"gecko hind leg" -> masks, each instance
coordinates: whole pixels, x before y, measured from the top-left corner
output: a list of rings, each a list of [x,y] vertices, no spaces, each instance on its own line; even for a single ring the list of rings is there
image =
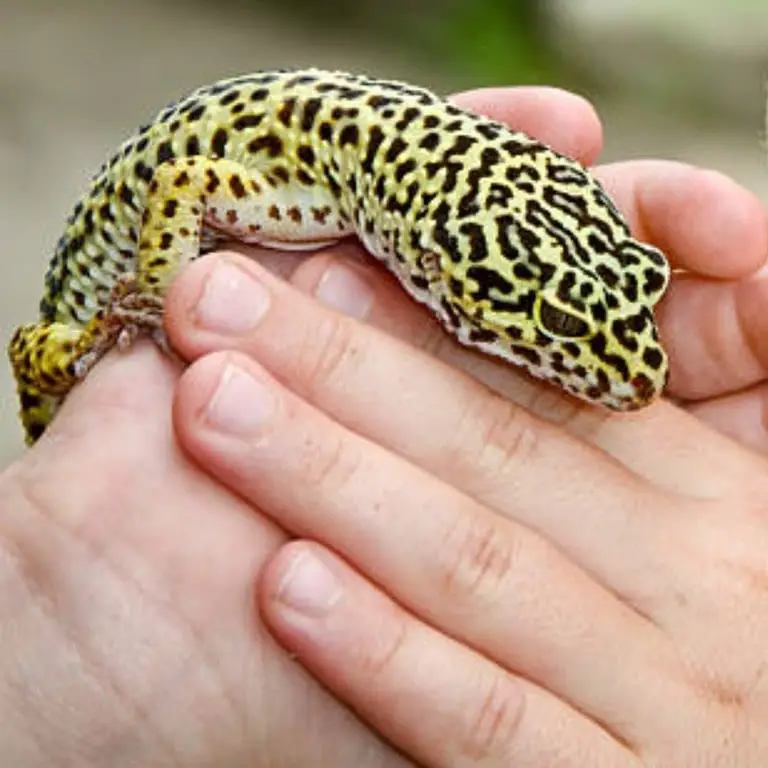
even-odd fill
[[[332,194],[320,188],[309,191],[295,184],[282,184],[276,175],[272,178],[231,160],[197,156],[173,158],[157,166],[149,183],[136,256],[136,270],[117,279],[107,303],[82,329],[58,322],[44,322],[19,328],[9,349],[21,401],[22,417],[30,444],[38,438],[70,389],[87,374],[112,348],[127,349],[141,335],[148,335],[168,355],[176,357],[164,332],[164,300],[168,287],[181,270],[225,235],[246,242],[275,244],[285,249],[316,248],[347,233],[349,226],[340,214]]]

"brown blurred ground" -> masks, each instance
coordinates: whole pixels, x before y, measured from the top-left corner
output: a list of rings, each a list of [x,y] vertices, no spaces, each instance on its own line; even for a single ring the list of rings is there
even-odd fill
[[[393,46],[343,36],[313,35],[286,22],[248,11],[247,4],[135,1],[106,3],[95,0],[0,0],[0,223],[6,242],[0,261],[0,337],[5,341],[15,325],[35,319],[45,265],[74,199],[103,158],[129,131],[163,104],[188,89],[226,75],[277,66],[314,65],[352,69],[407,79],[446,92],[455,84],[443,66],[417,67]],[[652,112],[625,93],[622,98],[597,101],[606,122],[607,157],[661,155],[701,163],[727,172],[768,200],[768,174],[762,154],[762,105],[727,127],[697,127],[697,122],[668,108]],[[15,419],[16,401],[9,370],[4,358],[0,366],[0,467],[21,450],[21,433]],[[762,84],[744,90],[757,101],[763,98]]]

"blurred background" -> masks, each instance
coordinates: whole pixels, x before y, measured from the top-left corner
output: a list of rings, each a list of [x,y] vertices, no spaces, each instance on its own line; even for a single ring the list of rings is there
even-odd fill
[[[222,77],[264,68],[309,65],[346,69],[408,80],[444,93],[482,85],[547,84],[570,88],[592,99],[605,122],[605,160],[653,155],[692,162],[722,170],[768,201],[768,170],[764,150],[764,122],[768,49],[768,4],[763,0],[643,0],[388,0],[379,3],[362,0],[109,0],[0,0],[0,221],[6,244],[0,259],[0,335],[4,344],[15,325],[35,319],[46,264],[73,202],[102,160],[135,126],[186,90]],[[13,385],[4,354],[0,370],[0,467],[17,455],[22,446]]]

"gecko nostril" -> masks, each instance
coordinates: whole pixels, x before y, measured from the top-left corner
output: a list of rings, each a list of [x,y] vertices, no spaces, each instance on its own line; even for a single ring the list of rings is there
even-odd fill
[[[639,374],[633,378],[631,383],[634,390],[637,401],[641,403],[646,403],[653,399],[656,393],[656,390],[653,383],[649,377],[644,374]]]

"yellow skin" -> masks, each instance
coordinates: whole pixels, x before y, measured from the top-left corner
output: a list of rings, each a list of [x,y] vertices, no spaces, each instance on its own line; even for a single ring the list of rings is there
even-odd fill
[[[50,265],[38,322],[17,328],[9,346],[28,444],[40,436],[70,389],[115,345],[126,347],[139,332],[148,331],[166,347],[162,326],[163,297],[174,276],[191,260],[228,238],[286,249],[315,249],[352,234],[394,273],[411,296],[426,305],[461,342],[506,359],[584,399],[617,410],[633,410],[651,403],[663,390],[669,371],[652,312],[669,282],[669,267],[661,252],[632,238],[626,223],[596,180],[580,165],[527,136],[488,119],[467,113],[422,88],[355,75],[306,70],[256,73],[204,87],[168,107],[121,146],[99,172],[71,216]]]

